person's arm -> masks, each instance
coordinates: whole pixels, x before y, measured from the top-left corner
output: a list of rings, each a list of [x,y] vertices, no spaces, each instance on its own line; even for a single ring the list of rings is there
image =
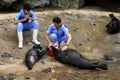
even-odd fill
[[[32,16],[31,17],[29,16],[27,17],[31,20],[37,20],[37,18],[34,12],[32,10],[31,13]]]
[[[67,40],[66,45],[61,48],[62,50],[63,51],[67,49],[69,44],[72,39],[72,37],[70,33],[69,32],[68,28],[65,27],[64,31],[67,37]]]
[[[36,18],[29,17],[29,19],[33,21],[38,19]]]
[[[45,36],[50,46],[52,43],[49,38],[49,36],[46,32]]]
[[[45,36],[50,46],[52,44],[51,40],[50,42],[49,34],[51,34],[51,28],[54,26],[50,25],[47,30]]]
[[[67,35],[67,39],[68,37],[66,44],[66,45],[61,48],[62,50],[63,51],[67,49],[69,44],[72,39],[72,37],[70,33],[68,34]]]
[[[19,23],[20,22],[26,21],[26,18],[19,20],[19,19],[21,12],[20,12],[18,13],[17,13],[14,19],[13,24],[15,24],[15,25]]]
[[[66,45],[68,46],[70,42],[72,39],[72,37],[70,33],[68,34],[67,35],[68,41],[67,39]]]
[[[13,21],[14,25],[18,24],[20,22],[26,21],[26,18],[19,20],[15,20]]]

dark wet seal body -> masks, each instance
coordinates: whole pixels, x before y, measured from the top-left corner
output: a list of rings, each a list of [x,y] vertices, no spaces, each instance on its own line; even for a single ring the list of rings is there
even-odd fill
[[[28,51],[25,56],[25,63],[29,71],[30,70],[31,70],[34,65],[46,52],[46,50],[42,50],[42,47],[39,45],[35,44],[32,49],[28,50]]]
[[[96,62],[95,63],[85,58],[84,56],[80,55],[81,54],[76,51],[72,49],[68,49],[64,51],[62,51],[58,49],[56,49],[56,48],[52,46],[51,48],[53,51],[55,59],[61,62],[62,63],[70,65],[76,67],[83,69],[94,69],[99,68],[105,70],[109,69],[107,68],[107,64],[104,64]]]
[[[115,14],[109,14],[109,16],[111,19],[111,21],[106,25],[107,31],[109,34],[114,34],[120,32],[120,23],[119,19],[118,19],[113,15]]]

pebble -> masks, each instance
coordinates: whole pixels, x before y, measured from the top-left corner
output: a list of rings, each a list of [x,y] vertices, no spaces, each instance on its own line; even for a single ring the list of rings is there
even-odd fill
[[[12,59],[20,59],[20,57],[15,57]]]
[[[0,56],[3,58],[9,58],[13,57],[11,53],[4,53]]]
[[[29,77],[25,77],[25,79],[29,80],[31,78]]]
[[[0,76],[0,80],[14,80],[14,78],[9,78],[2,76]]]
[[[13,77],[17,75],[13,73],[9,73],[9,77]]]
[[[59,80],[55,78],[53,79],[47,79],[50,80]]]
[[[41,64],[45,65],[47,63],[45,61],[41,61]]]
[[[76,28],[72,31],[78,31],[78,28]]]
[[[8,29],[9,28],[3,27],[4,31],[7,31]]]
[[[0,62],[0,65],[4,65],[4,63],[2,62]]]
[[[93,42],[89,39],[86,39],[90,42]]]
[[[16,47],[14,46],[12,46],[13,51]]]
[[[42,72],[49,73],[53,72],[52,71],[52,68],[50,66],[49,68],[42,70]]]
[[[113,61],[113,58],[109,56],[106,55],[105,54],[103,59],[107,61]]]
[[[26,42],[30,45],[34,44],[31,42],[30,42]]]
[[[91,22],[90,24],[93,25],[97,25],[95,23]]]
[[[120,44],[120,42],[115,42],[115,44]]]
[[[81,45],[83,44],[79,43],[80,46],[83,46]]]

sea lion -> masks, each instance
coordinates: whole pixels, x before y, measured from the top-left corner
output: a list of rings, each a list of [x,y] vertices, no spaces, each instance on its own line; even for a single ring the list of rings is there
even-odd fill
[[[28,51],[25,56],[25,63],[29,71],[30,70],[31,70],[33,66],[36,62],[37,61],[46,53],[46,50],[42,50],[42,47],[40,45],[36,44],[29,50]]]
[[[78,52],[72,49],[68,49],[64,51],[60,50],[61,49],[56,48],[53,46],[49,47],[48,46],[47,51],[48,51],[50,47],[52,49],[54,56],[55,59],[62,63],[77,67],[83,69],[94,69],[99,68],[105,70],[109,69],[107,68],[107,64],[105,64],[97,62],[93,62],[87,59]]]

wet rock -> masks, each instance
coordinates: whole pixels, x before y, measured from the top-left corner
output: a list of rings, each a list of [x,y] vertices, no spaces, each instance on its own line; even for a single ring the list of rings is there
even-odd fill
[[[30,45],[34,44],[31,42],[30,42],[26,42]]]
[[[9,73],[9,77],[13,77],[17,75],[13,73]]]
[[[25,79],[30,80],[30,77],[25,77]]]
[[[115,42],[115,44],[120,44],[120,42]]]
[[[81,18],[81,15],[80,14],[76,14],[77,18]]]
[[[80,43],[79,42],[79,46],[82,46],[84,44]]]
[[[101,16],[101,18],[106,19],[110,17],[107,16]]]
[[[113,61],[113,58],[109,56],[106,55],[105,54],[103,59],[107,61]]]
[[[90,42],[93,42],[89,39],[86,39]]]
[[[0,62],[0,65],[4,65],[4,63],[2,62]]]
[[[2,76],[0,76],[0,80],[14,80],[14,78],[9,78]]]
[[[55,79],[50,78],[50,79],[47,80],[59,80],[55,78],[53,78]]]
[[[69,20],[72,20],[72,18],[73,20],[72,15],[65,15],[65,18]]]
[[[3,58],[9,58],[13,57],[11,53],[4,53],[0,56]]]
[[[84,0],[51,0],[51,4],[52,6],[56,6],[66,8],[78,8],[82,7],[85,3]]]
[[[0,80],[5,80],[4,76],[0,76]]]
[[[4,9],[9,8],[14,1],[17,1],[15,0],[0,0],[0,10]]]
[[[41,64],[45,65],[47,63],[45,61],[41,61]]]
[[[3,27],[4,31],[7,31],[8,29],[9,28]]]
[[[1,7],[0,5],[0,10],[9,10],[9,8],[15,9],[18,10],[22,8],[24,3],[30,3],[32,8],[37,7],[45,7],[50,5],[50,0],[1,0],[0,3]]]
[[[49,73],[53,72],[52,71],[52,68],[50,66],[49,68],[42,70],[42,72]]]
[[[28,0],[26,1],[31,2],[31,4],[33,8],[36,7],[43,7],[51,5],[50,4],[50,0],[33,0],[31,1],[32,0]]]
[[[76,28],[72,31],[78,31],[78,28]]]
[[[12,59],[20,59],[20,57],[15,57]]]
[[[95,26],[96,24],[92,22],[90,24]]]

